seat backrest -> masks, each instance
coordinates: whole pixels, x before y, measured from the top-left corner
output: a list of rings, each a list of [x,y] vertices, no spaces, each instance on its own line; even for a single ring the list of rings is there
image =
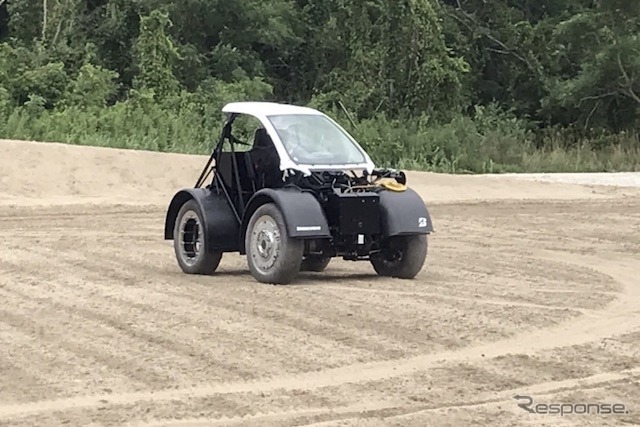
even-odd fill
[[[260,187],[269,187],[278,186],[281,182],[281,172],[279,168],[280,162],[280,158],[271,138],[265,129],[261,128],[256,130],[255,135],[253,148],[249,152],[258,182]]]
[[[271,138],[267,132],[265,128],[259,128],[255,131],[253,148],[266,148],[273,147],[273,142]]]
[[[254,166],[259,171],[265,172],[263,171],[279,167],[279,157],[272,140],[264,128],[256,129],[253,148],[249,151]]]

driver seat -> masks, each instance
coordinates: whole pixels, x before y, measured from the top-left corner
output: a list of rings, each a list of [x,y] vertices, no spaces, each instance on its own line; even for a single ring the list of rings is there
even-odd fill
[[[279,156],[271,138],[264,127],[256,130],[254,138],[254,144],[252,148],[248,153],[254,168],[259,187],[277,187],[278,183],[282,184],[281,179],[282,174],[279,167],[280,161]]]

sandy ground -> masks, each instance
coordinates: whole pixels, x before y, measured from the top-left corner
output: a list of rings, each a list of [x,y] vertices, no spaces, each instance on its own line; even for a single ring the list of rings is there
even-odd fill
[[[215,277],[184,276],[176,264],[171,243],[161,239],[166,204],[177,189],[193,185],[205,160],[199,157],[0,140],[0,425],[144,425],[196,426],[223,425],[273,426],[588,425],[640,424],[640,189],[636,175],[626,176],[619,188],[611,176],[585,177],[587,184],[547,182],[554,177],[451,176],[410,172],[408,181],[430,205],[437,232],[431,236],[428,262],[414,282],[377,278],[369,264],[334,260],[323,274],[302,274],[297,284],[280,288],[256,283],[248,272],[244,257],[226,254]],[[535,404],[582,404],[624,404],[623,415],[578,414],[552,415],[528,412],[518,406],[517,396],[530,396]]]

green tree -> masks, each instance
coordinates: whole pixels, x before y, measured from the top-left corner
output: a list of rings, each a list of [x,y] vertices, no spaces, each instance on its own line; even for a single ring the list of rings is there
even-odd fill
[[[118,77],[117,73],[89,63],[85,63],[80,69],[76,79],[69,84],[65,99],[66,104],[70,106],[83,107],[105,107],[115,94],[117,87],[116,81]]]
[[[544,105],[549,116],[558,115],[563,118],[563,124],[579,123],[586,128],[595,126],[611,128],[618,131],[636,126],[640,113],[640,3],[618,0],[598,1],[596,7],[587,9],[571,16],[559,24],[554,32],[556,52],[554,56],[558,64],[558,73],[553,80],[553,89],[545,101]]]
[[[395,116],[407,114],[417,115],[425,114],[442,119],[448,117],[462,105],[460,77],[467,71],[466,63],[447,48],[437,12],[431,0],[370,0],[366,2],[348,2],[344,0],[324,0],[311,2],[300,2],[309,28],[308,40],[298,54],[299,61],[310,63],[301,71],[311,74],[300,82],[306,86],[302,90],[313,95],[323,94],[322,98],[329,100],[342,100],[362,118],[380,112],[386,112]]]
[[[37,39],[42,37],[43,21],[44,16],[43,11],[46,4],[41,1],[25,0],[12,0],[6,4],[8,16],[8,32],[10,36],[22,42],[29,43]]]
[[[133,82],[133,87],[138,90],[152,90],[159,101],[177,93],[179,89],[179,84],[173,72],[173,68],[178,58],[178,52],[171,39],[165,32],[171,25],[171,21],[166,13],[155,10],[140,20],[140,34],[134,46],[136,63],[138,72]]]

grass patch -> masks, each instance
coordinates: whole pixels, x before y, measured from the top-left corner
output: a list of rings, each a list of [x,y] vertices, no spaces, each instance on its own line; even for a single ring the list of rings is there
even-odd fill
[[[341,122],[367,150],[378,166],[452,173],[569,172],[595,172],[640,171],[640,140],[637,134],[585,136],[566,130],[541,132],[532,128],[531,124],[495,109],[478,108],[474,117],[459,117],[446,124],[434,124],[422,118],[407,120],[390,120],[382,116],[356,122],[354,126],[334,112],[328,112]],[[188,94],[162,106],[149,98],[130,99],[107,107],[76,107],[47,109],[35,101],[13,109],[4,108],[5,118],[0,123],[0,136],[7,138],[44,141],[118,148],[196,154],[208,154],[218,138],[223,118],[221,111],[222,102],[208,103]]]

